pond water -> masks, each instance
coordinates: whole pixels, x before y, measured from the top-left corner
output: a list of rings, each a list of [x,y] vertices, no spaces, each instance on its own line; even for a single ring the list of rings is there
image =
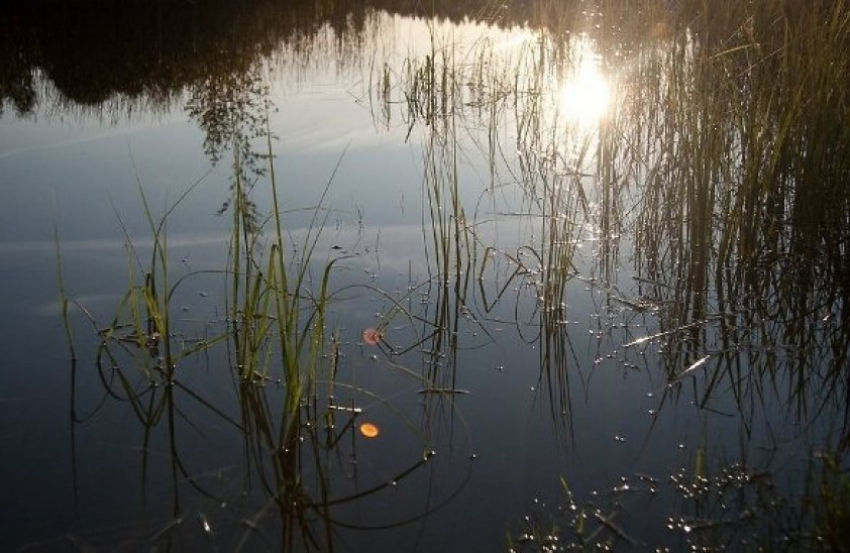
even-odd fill
[[[556,551],[566,549],[662,550],[817,549],[845,545],[850,488],[846,473],[850,255],[850,100],[846,81],[850,10],[764,0],[713,8],[691,1],[466,3],[344,2],[205,2],[188,3],[22,3],[0,10],[0,177],[0,251],[6,345],[0,380],[0,533],[3,550]]]

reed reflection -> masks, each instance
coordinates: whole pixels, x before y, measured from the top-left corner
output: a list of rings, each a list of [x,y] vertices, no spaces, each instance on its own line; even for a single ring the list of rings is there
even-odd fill
[[[154,220],[141,193],[152,235],[152,254],[146,261],[128,235],[128,287],[112,318],[104,325],[78,303],[98,332],[100,342],[95,363],[103,394],[87,418],[76,415],[88,409],[73,404],[74,424],[123,404],[142,427],[141,494],[163,473],[148,469],[150,443],[168,443],[166,457],[172,491],[170,508],[153,515],[158,520],[170,512],[172,520],[147,539],[164,546],[199,538],[237,550],[268,546],[288,551],[331,550],[343,531],[401,527],[419,523],[449,503],[467,481],[472,461],[467,427],[443,429],[435,420],[456,415],[454,402],[438,405],[434,397],[454,394],[441,385],[442,373],[417,374],[397,361],[395,350],[382,350],[381,378],[356,379],[356,364],[379,359],[377,355],[345,356],[339,330],[328,331],[326,319],[331,303],[338,301],[332,288],[336,259],[329,259],[322,268],[322,278],[314,284],[309,274],[323,225],[320,208],[303,242],[295,244],[282,227],[278,184],[269,150],[261,158],[267,170],[255,172],[250,186],[245,186],[238,144],[230,144],[234,170],[230,204],[233,219],[229,267],[220,271],[191,271],[174,275],[167,239],[167,221],[176,206],[192,194],[190,187],[159,221]],[[224,276],[227,293],[224,320],[208,321],[197,331],[180,316],[179,306],[195,281]],[[227,469],[233,477],[208,484],[197,476],[199,471],[217,471],[241,441],[241,463]],[[259,207],[251,201],[255,186],[270,186],[274,203],[259,220],[268,221],[268,229],[257,225]],[[218,507],[198,512],[202,525],[183,531],[182,520],[200,499],[214,501]],[[379,349],[390,344],[383,325],[365,334],[365,345]],[[394,505],[390,514],[363,516],[377,510],[375,505]],[[73,378],[71,396],[76,403],[81,379]],[[236,516],[245,527],[237,531],[226,520]],[[202,448],[188,446],[200,437],[211,437]],[[422,485],[430,488],[429,502],[421,503]],[[461,456],[445,454],[458,448],[468,452]],[[426,396],[424,415],[416,402]],[[390,384],[391,394],[374,389]],[[342,359],[359,359],[341,368]],[[210,436],[227,437],[223,443]]]
[[[730,419],[739,424],[741,448],[731,453],[745,462],[762,437],[772,449],[782,447],[768,430],[790,412],[832,454],[844,459],[850,418],[845,370],[850,345],[847,252],[850,161],[845,72],[848,32],[846,6],[759,9],[739,2],[718,13],[701,3],[680,2],[682,13],[655,5],[625,32],[615,13],[592,34],[575,39],[541,30],[535,41],[473,42],[463,57],[430,26],[430,50],[395,67],[381,64],[374,72],[376,119],[386,123],[397,113],[421,149],[425,277],[397,296],[368,285],[347,288],[375,295],[388,306],[370,332],[359,334],[379,365],[399,377],[399,392],[424,396],[416,415],[396,425],[412,428],[417,454],[404,456],[393,478],[362,485],[339,477],[356,471],[346,463],[366,457],[361,413],[387,399],[340,375],[342,341],[327,328],[337,258],[330,257],[315,273],[309,268],[325,213],[319,208],[306,238],[294,247],[286,240],[277,193],[266,219],[272,245],[266,248],[258,233],[248,181],[267,174],[241,172],[240,128],[245,112],[223,109],[231,99],[251,103],[227,86],[200,90],[196,114],[202,122],[209,113],[212,152],[234,150],[233,265],[227,269],[233,310],[219,340],[226,341],[240,417],[232,416],[184,382],[178,368],[188,357],[169,344],[175,328],[167,315],[173,286],[163,271],[166,257],[159,245],[149,272],[134,276],[120,316],[100,334],[107,346],[100,369],[109,394],[127,400],[145,428],[180,418],[174,388],[243,433],[246,472],[261,481],[263,508],[252,507],[258,521],[273,515],[282,527],[280,542],[329,548],[339,528],[354,524],[337,516],[336,508],[374,496],[441,457],[430,455],[435,442],[454,447],[453,432],[466,428],[456,409],[468,391],[460,385],[463,354],[495,343],[494,325],[504,325],[539,352],[537,372],[548,396],[554,425],[572,434],[575,384],[595,360],[575,354],[578,337],[568,325],[577,282],[603,297],[593,316],[618,303],[625,319],[643,319],[642,329],[607,333],[605,346],[595,345],[602,329],[593,327],[589,350],[598,355],[638,355],[653,347],[652,361],[630,366],[660,384],[659,416],[690,412],[686,399],[692,399],[702,422]],[[692,482],[677,474],[671,481],[692,503],[696,518],[716,519],[717,505],[709,495],[743,479],[758,493],[771,486],[746,462],[709,474],[726,463],[705,443],[694,450]],[[598,525],[612,542],[632,537],[597,510]],[[393,419],[368,420],[381,428],[371,447],[393,436]],[[586,88],[595,103],[570,116]],[[682,516],[671,525],[688,534],[695,528]],[[233,90],[250,92],[257,80],[236,81]],[[465,159],[484,159],[469,172]],[[624,62],[615,72],[603,65]],[[641,480],[650,491],[658,482]]]
[[[838,49],[846,38],[841,9],[827,17],[829,32],[814,38],[805,30],[819,14],[814,9],[789,22],[790,28],[804,36],[790,45],[770,31],[777,20],[763,14],[750,14],[753,26],[735,42],[718,45],[710,40],[707,28],[696,26],[693,34],[684,34],[666,50],[647,54],[639,65],[648,69],[629,101],[636,119],[622,127],[627,142],[645,152],[645,182],[632,184],[641,188],[642,202],[637,205],[636,267],[648,293],[663,301],[662,331],[672,333],[666,341],[668,373],[675,381],[682,370],[705,363],[708,380],[696,401],[706,407],[721,387],[730,386],[744,414],[766,394],[779,394],[804,422],[835,401],[846,412],[846,386],[836,380],[836,368],[846,362],[848,341],[844,331],[833,328],[831,321],[846,318],[846,290],[842,283],[846,254],[837,245],[846,241],[847,193],[836,186],[849,173],[841,151],[848,142],[837,137],[829,120],[845,118],[842,103],[848,89],[834,81],[826,98],[811,83],[832,79],[823,59],[843,59]],[[782,56],[755,58],[748,52],[754,46],[786,50]],[[779,99],[794,90],[806,104]]]
[[[815,411],[808,394],[818,397],[817,406],[841,399],[845,388],[835,370],[847,360],[847,337],[838,321],[846,319],[845,262],[847,195],[839,185],[846,176],[843,130],[830,122],[845,120],[842,99],[847,91],[824,60],[845,60],[840,49],[847,32],[843,8],[802,10],[792,21],[787,14],[741,7],[736,16],[750,23],[719,44],[714,33],[732,20],[727,12],[720,19],[713,11],[685,24],[686,5],[669,11],[653,4],[634,25],[644,32],[627,32],[616,8],[602,14],[598,30],[578,39],[542,34],[537,41],[521,40],[510,55],[494,59],[487,43],[479,44],[465,66],[451,59],[427,58],[422,72],[400,78],[397,86],[407,93],[409,120],[430,125],[451,113],[451,128],[484,126],[487,138],[482,141],[492,181],[504,175],[517,180],[524,192],[522,208],[513,205],[504,211],[543,221],[532,248],[538,263],[525,264],[517,251],[508,255],[526,272],[539,275],[546,313],[557,313],[566,293],[562,285],[574,269],[599,274],[603,290],[616,291],[615,299],[640,311],[652,309],[659,321],[657,331],[624,343],[628,349],[652,340],[663,342],[667,378],[676,388],[684,376],[706,371],[709,378],[696,403],[707,407],[724,382],[733,389],[741,413],[749,413],[763,391],[782,374],[783,398],[804,418]],[[576,110],[594,130],[582,139],[573,125],[557,126],[570,101],[577,107],[589,96],[597,103]],[[598,266],[578,267],[570,250],[572,244],[595,240]],[[479,229],[454,202],[448,211],[432,210],[432,220]],[[465,91],[443,85],[467,81],[492,94],[461,104]],[[791,44],[771,31],[780,20],[805,37]],[[623,284],[617,279],[625,257],[633,259],[635,281]],[[812,39],[805,29],[823,16],[829,32]],[[603,63],[618,64],[616,84],[602,78]],[[510,145],[500,141],[496,128],[512,137]],[[489,255],[504,249],[483,241]],[[564,275],[552,289],[546,283],[556,274]],[[564,317],[558,315],[543,326],[550,329]],[[770,48],[784,55],[758,57]],[[829,95],[812,84],[828,82]],[[504,286],[487,295],[503,298]],[[462,149],[449,135],[448,148]],[[478,59],[493,65],[485,73]],[[470,239],[457,235],[460,245]]]

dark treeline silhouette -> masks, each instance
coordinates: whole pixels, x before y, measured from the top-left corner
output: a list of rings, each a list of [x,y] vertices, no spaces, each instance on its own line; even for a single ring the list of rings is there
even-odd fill
[[[309,30],[310,20],[319,25],[315,3],[287,3],[287,10],[277,9],[274,18],[270,17],[272,2],[251,0],[236,3],[214,1],[60,3],[48,1],[22,4],[7,9],[2,19],[0,92],[22,113],[34,108],[33,72],[40,69],[68,99],[81,104],[97,104],[116,94],[134,97],[145,94],[155,97],[166,95],[221,69],[236,73],[248,66],[258,55],[274,47],[276,42],[298,31]],[[326,18],[332,20],[333,11]]]
[[[598,24],[618,29],[618,40],[652,40],[658,38],[654,33],[626,33],[623,28],[638,25],[644,17],[653,17],[656,30],[682,23],[692,28],[693,36],[704,43],[729,41],[730,19],[740,15],[735,2],[706,3],[696,0],[647,0],[638,4],[616,0],[288,0],[93,0],[86,2],[50,0],[16,0],[0,5],[0,113],[9,106],[19,113],[31,112],[38,101],[36,78],[38,74],[52,82],[65,100],[82,105],[97,105],[115,96],[164,100],[212,74],[239,73],[282,44],[309,44],[309,40],[323,25],[333,28],[341,39],[357,42],[370,15],[380,11],[407,16],[435,17],[452,21],[475,20],[503,26],[522,25],[551,28],[560,33],[590,14],[599,15]],[[769,2],[771,10],[754,10],[763,19],[794,18],[795,2]],[[731,23],[743,34],[748,27],[739,20]]]
[[[516,24],[528,21],[536,13],[531,0],[510,3],[510,8],[487,0],[450,1],[382,0],[298,0],[283,2],[276,0],[242,0],[238,2],[218,0],[97,0],[86,2],[62,2],[50,0],[6,4],[0,10],[0,111],[9,105],[19,113],[32,112],[37,101],[36,73],[41,72],[68,101],[84,105],[96,105],[117,95],[133,98],[165,99],[211,74],[241,72],[262,56],[286,42],[298,43],[326,25],[355,38],[362,30],[369,13],[379,10],[406,15],[431,15],[452,20],[473,19],[503,24]]]

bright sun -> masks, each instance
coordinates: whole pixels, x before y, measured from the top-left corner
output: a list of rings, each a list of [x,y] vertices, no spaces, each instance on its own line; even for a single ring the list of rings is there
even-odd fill
[[[568,121],[581,127],[589,127],[599,123],[609,109],[611,100],[611,92],[610,85],[591,60],[583,60],[575,72],[564,81],[560,89],[560,103],[559,108]]]

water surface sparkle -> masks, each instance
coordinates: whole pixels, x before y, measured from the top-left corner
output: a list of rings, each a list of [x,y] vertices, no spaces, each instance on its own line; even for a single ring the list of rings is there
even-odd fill
[[[457,2],[434,14],[393,2],[324,6],[266,1],[128,2],[94,8],[0,10],[0,64],[0,175],[0,280],[6,311],[0,330],[7,340],[0,380],[0,485],[3,546],[250,550],[458,551],[639,544],[670,550],[702,549],[783,535],[797,505],[812,506],[800,528],[823,521],[830,498],[818,494],[846,485],[847,387],[841,372],[848,350],[846,262],[849,153],[843,124],[850,93],[827,63],[850,39],[805,2],[792,19],[744,1],[701,21],[702,9],[676,22],[682,2],[607,3],[603,13],[581,2],[513,2],[468,12]],[[812,98],[805,119],[780,97]],[[779,19],[798,40],[785,44],[771,30]],[[822,529],[806,527],[791,538],[812,544]]]

